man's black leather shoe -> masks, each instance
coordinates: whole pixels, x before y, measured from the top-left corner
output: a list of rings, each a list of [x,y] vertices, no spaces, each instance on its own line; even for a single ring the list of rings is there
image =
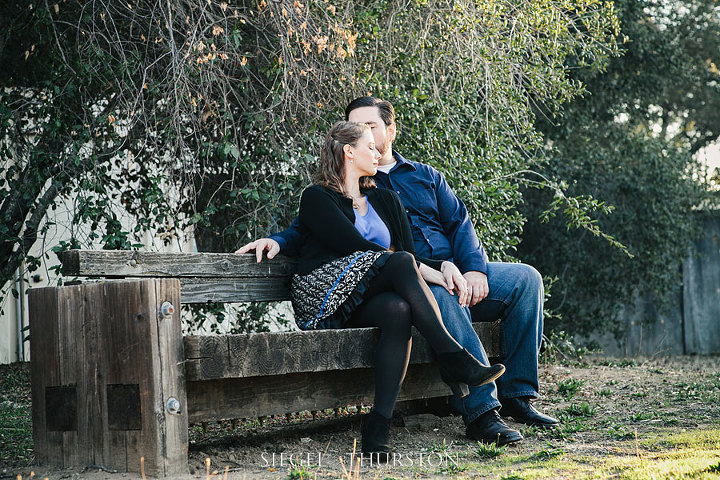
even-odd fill
[[[560,422],[552,417],[544,414],[535,409],[527,397],[518,397],[501,400],[502,406],[498,414],[504,417],[511,417],[516,421],[528,425],[542,428],[551,427],[556,425]]]
[[[499,447],[520,441],[524,438],[519,432],[508,427],[499,415],[496,409],[485,413],[469,424],[466,428],[466,435],[470,438],[487,444],[494,443]]]

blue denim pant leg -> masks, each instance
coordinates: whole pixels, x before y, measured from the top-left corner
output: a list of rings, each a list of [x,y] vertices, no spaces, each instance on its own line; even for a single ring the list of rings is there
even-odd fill
[[[430,285],[431,290],[437,301],[442,317],[444,325],[453,338],[479,360],[489,366],[488,357],[477,335],[472,326],[470,312],[467,307],[460,307],[457,295],[452,295],[443,287],[436,285]],[[454,395],[451,401],[452,407],[462,414],[463,420],[467,426],[482,414],[500,406],[496,393],[496,386],[493,382],[479,387],[470,387],[470,394],[464,398]]]
[[[526,264],[491,262],[488,265],[488,274],[489,294],[485,299],[470,309],[473,321],[490,322],[500,318],[502,355],[499,361],[506,366],[506,371],[496,382],[498,390],[497,394],[500,399],[526,396],[536,398],[538,393],[538,354],[542,340],[543,322],[543,305],[544,295],[542,277],[534,268]]]

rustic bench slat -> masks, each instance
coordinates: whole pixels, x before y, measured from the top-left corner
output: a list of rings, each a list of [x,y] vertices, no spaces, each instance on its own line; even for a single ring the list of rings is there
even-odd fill
[[[276,277],[218,278],[201,278],[180,277],[182,304],[198,304],[210,302],[227,303],[257,301],[282,301],[290,299],[289,278]]]
[[[242,418],[281,414],[291,411],[308,411],[362,404],[372,404],[374,383],[373,369],[353,369],[349,370],[303,373],[247,378],[223,379],[187,382],[187,389],[190,423],[197,423],[212,420]],[[450,390],[441,380],[436,366],[431,364],[410,365],[398,401],[438,397],[451,394]]]
[[[176,253],[132,251],[88,250],[70,250],[62,254],[62,274],[70,276],[171,277],[208,277],[219,278],[242,277],[288,277],[296,270],[297,260],[280,255],[271,260],[264,259],[259,265],[254,254],[239,255],[228,253]]]
[[[372,368],[374,364],[374,354],[380,331],[373,328],[354,329],[263,333],[244,335],[206,336],[184,336],[184,344],[186,363],[186,380],[193,381],[229,378],[240,378],[340,370]],[[499,345],[493,331],[495,324],[487,323],[475,323],[474,327],[489,356],[499,356]],[[424,364],[433,362],[431,351],[425,339],[413,328],[413,346],[410,360],[411,364]]]

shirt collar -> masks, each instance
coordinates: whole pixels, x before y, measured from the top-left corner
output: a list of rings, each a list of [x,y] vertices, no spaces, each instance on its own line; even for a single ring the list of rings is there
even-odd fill
[[[393,150],[393,156],[397,162],[397,165],[390,171],[393,171],[400,167],[401,165],[405,165],[413,170],[416,170],[416,167],[411,162],[407,160],[395,150]]]

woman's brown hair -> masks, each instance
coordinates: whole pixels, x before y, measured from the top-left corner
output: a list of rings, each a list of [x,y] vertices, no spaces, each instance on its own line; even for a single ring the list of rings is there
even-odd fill
[[[339,121],[333,125],[326,137],[321,153],[319,166],[314,176],[315,183],[338,192],[344,194],[344,145],[356,146],[356,142],[362,137],[365,131],[370,131],[370,127],[364,124],[346,121]],[[371,177],[365,176],[360,178],[360,188],[364,189],[377,187]]]

